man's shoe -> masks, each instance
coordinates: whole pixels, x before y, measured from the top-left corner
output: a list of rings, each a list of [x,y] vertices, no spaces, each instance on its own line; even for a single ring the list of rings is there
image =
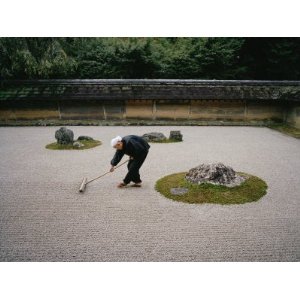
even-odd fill
[[[126,187],[126,184],[122,183],[121,182],[118,186],[118,188],[122,188]]]
[[[142,186],[141,183],[135,183],[131,186],[134,187],[141,187]]]

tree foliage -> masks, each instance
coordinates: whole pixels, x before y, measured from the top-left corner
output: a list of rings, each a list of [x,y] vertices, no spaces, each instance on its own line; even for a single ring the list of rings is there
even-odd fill
[[[0,41],[0,79],[40,79],[63,78],[139,78],[226,79],[257,79],[286,80],[290,79],[299,80],[300,76],[300,38],[175,38],[56,38],[52,37],[40,38],[14,38],[2,37]]]
[[[68,56],[61,44],[60,39],[52,38],[0,38],[0,55],[1,59],[0,62],[1,78],[31,79],[38,78],[66,78],[75,74],[77,63],[74,57]]]

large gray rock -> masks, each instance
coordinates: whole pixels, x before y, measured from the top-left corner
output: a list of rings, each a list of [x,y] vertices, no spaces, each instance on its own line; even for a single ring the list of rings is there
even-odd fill
[[[142,136],[147,142],[160,142],[166,140],[166,136],[164,134],[157,132],[150,132],[152,133],[147,133]]]
[[[65,127],[61,127],[60,129],[55,132],[55,138],[57,139],[57,143],[60,144],[72,144],[74,140],[74,134],[72,130],[68,129]]]
[[[219,185],[223,185],[229,187],[240,185],[246,178],[243,177],[237,174],[232,168],[221,163],[216,163],[212,164],[202,164],[196,167],[189,170],[185,177],[189,182],[198,184],[205,183],[209,183]]]
[[[170,131],[170,134],[169,139],[177,141],[182,141],[183,136],[182,135],[180,131]]]

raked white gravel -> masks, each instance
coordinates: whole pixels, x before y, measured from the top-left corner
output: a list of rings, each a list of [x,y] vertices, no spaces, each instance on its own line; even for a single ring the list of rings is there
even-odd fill
[[[0,261],[300,261],[300,141],[267,128],[247,127],[175,127],[90,127],[70,126],[75,136],[88,135],[102,141],[102,146],[82,151],[55,151],[45,149],[45,145],[55,141],[54,134],[59,127],[0,127]],[[185,171],[202,163],[221,162],[236,170],[249,173],[260,177],[268,183],[268,194],[257,202],[240,205],[225,206],[212,204],[194,205],[176,202],[163,197],[154,188],[156,180],[168,174]],[[143,188],[116,189],[126,172],[126,165],[88,186],[83,194],[77,192],[83,177],[92,178],[108,171],[114,151],[110,145],[110,139],[118,135],[139,134],[156,131],[169,135],[170,130],[181,130],[184,139],[183,143],[163,144],[151,144],[150,152],[141,170]]]

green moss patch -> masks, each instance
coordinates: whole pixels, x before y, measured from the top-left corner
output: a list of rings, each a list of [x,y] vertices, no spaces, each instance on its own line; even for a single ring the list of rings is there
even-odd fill
[[[93,148],[102,144],[101,141],[95,140],[80,140],[79,142],[83,144],[85,146],[78,148],[73,146],[73,144],[63,145],[57,143],[57,142],[46,145],[46,148],[52,150],[83,150]]]
[[[210,184],[207,183],[198,185],[199,184],[193,184],[184,179],[186,172],[168,175],[162,178],[157,181],[155,186],[156,190],[166,197],[173,200],[178,201],[197,204],[205,203],[228,204],[241,204],[258,200],[266,194],[267,190],[267,184],[261,179],[255,176],[245,173],[237,172],[238,174],[247,178],[241,185],[234,187],[229,187]],[[181,195],[174,195],[169,191],[173,188],[188,188],[188,193]]]
[[[163,139],[165,140],[157,141],[149,141],[149,143],[170,143],[183,142],[178,140],[172,139]]]
[[[296,138],[300,138],[300,129],[293,127],[287,124],[273,124],[268,126],[270,128],[278,131],[288,135]]]

